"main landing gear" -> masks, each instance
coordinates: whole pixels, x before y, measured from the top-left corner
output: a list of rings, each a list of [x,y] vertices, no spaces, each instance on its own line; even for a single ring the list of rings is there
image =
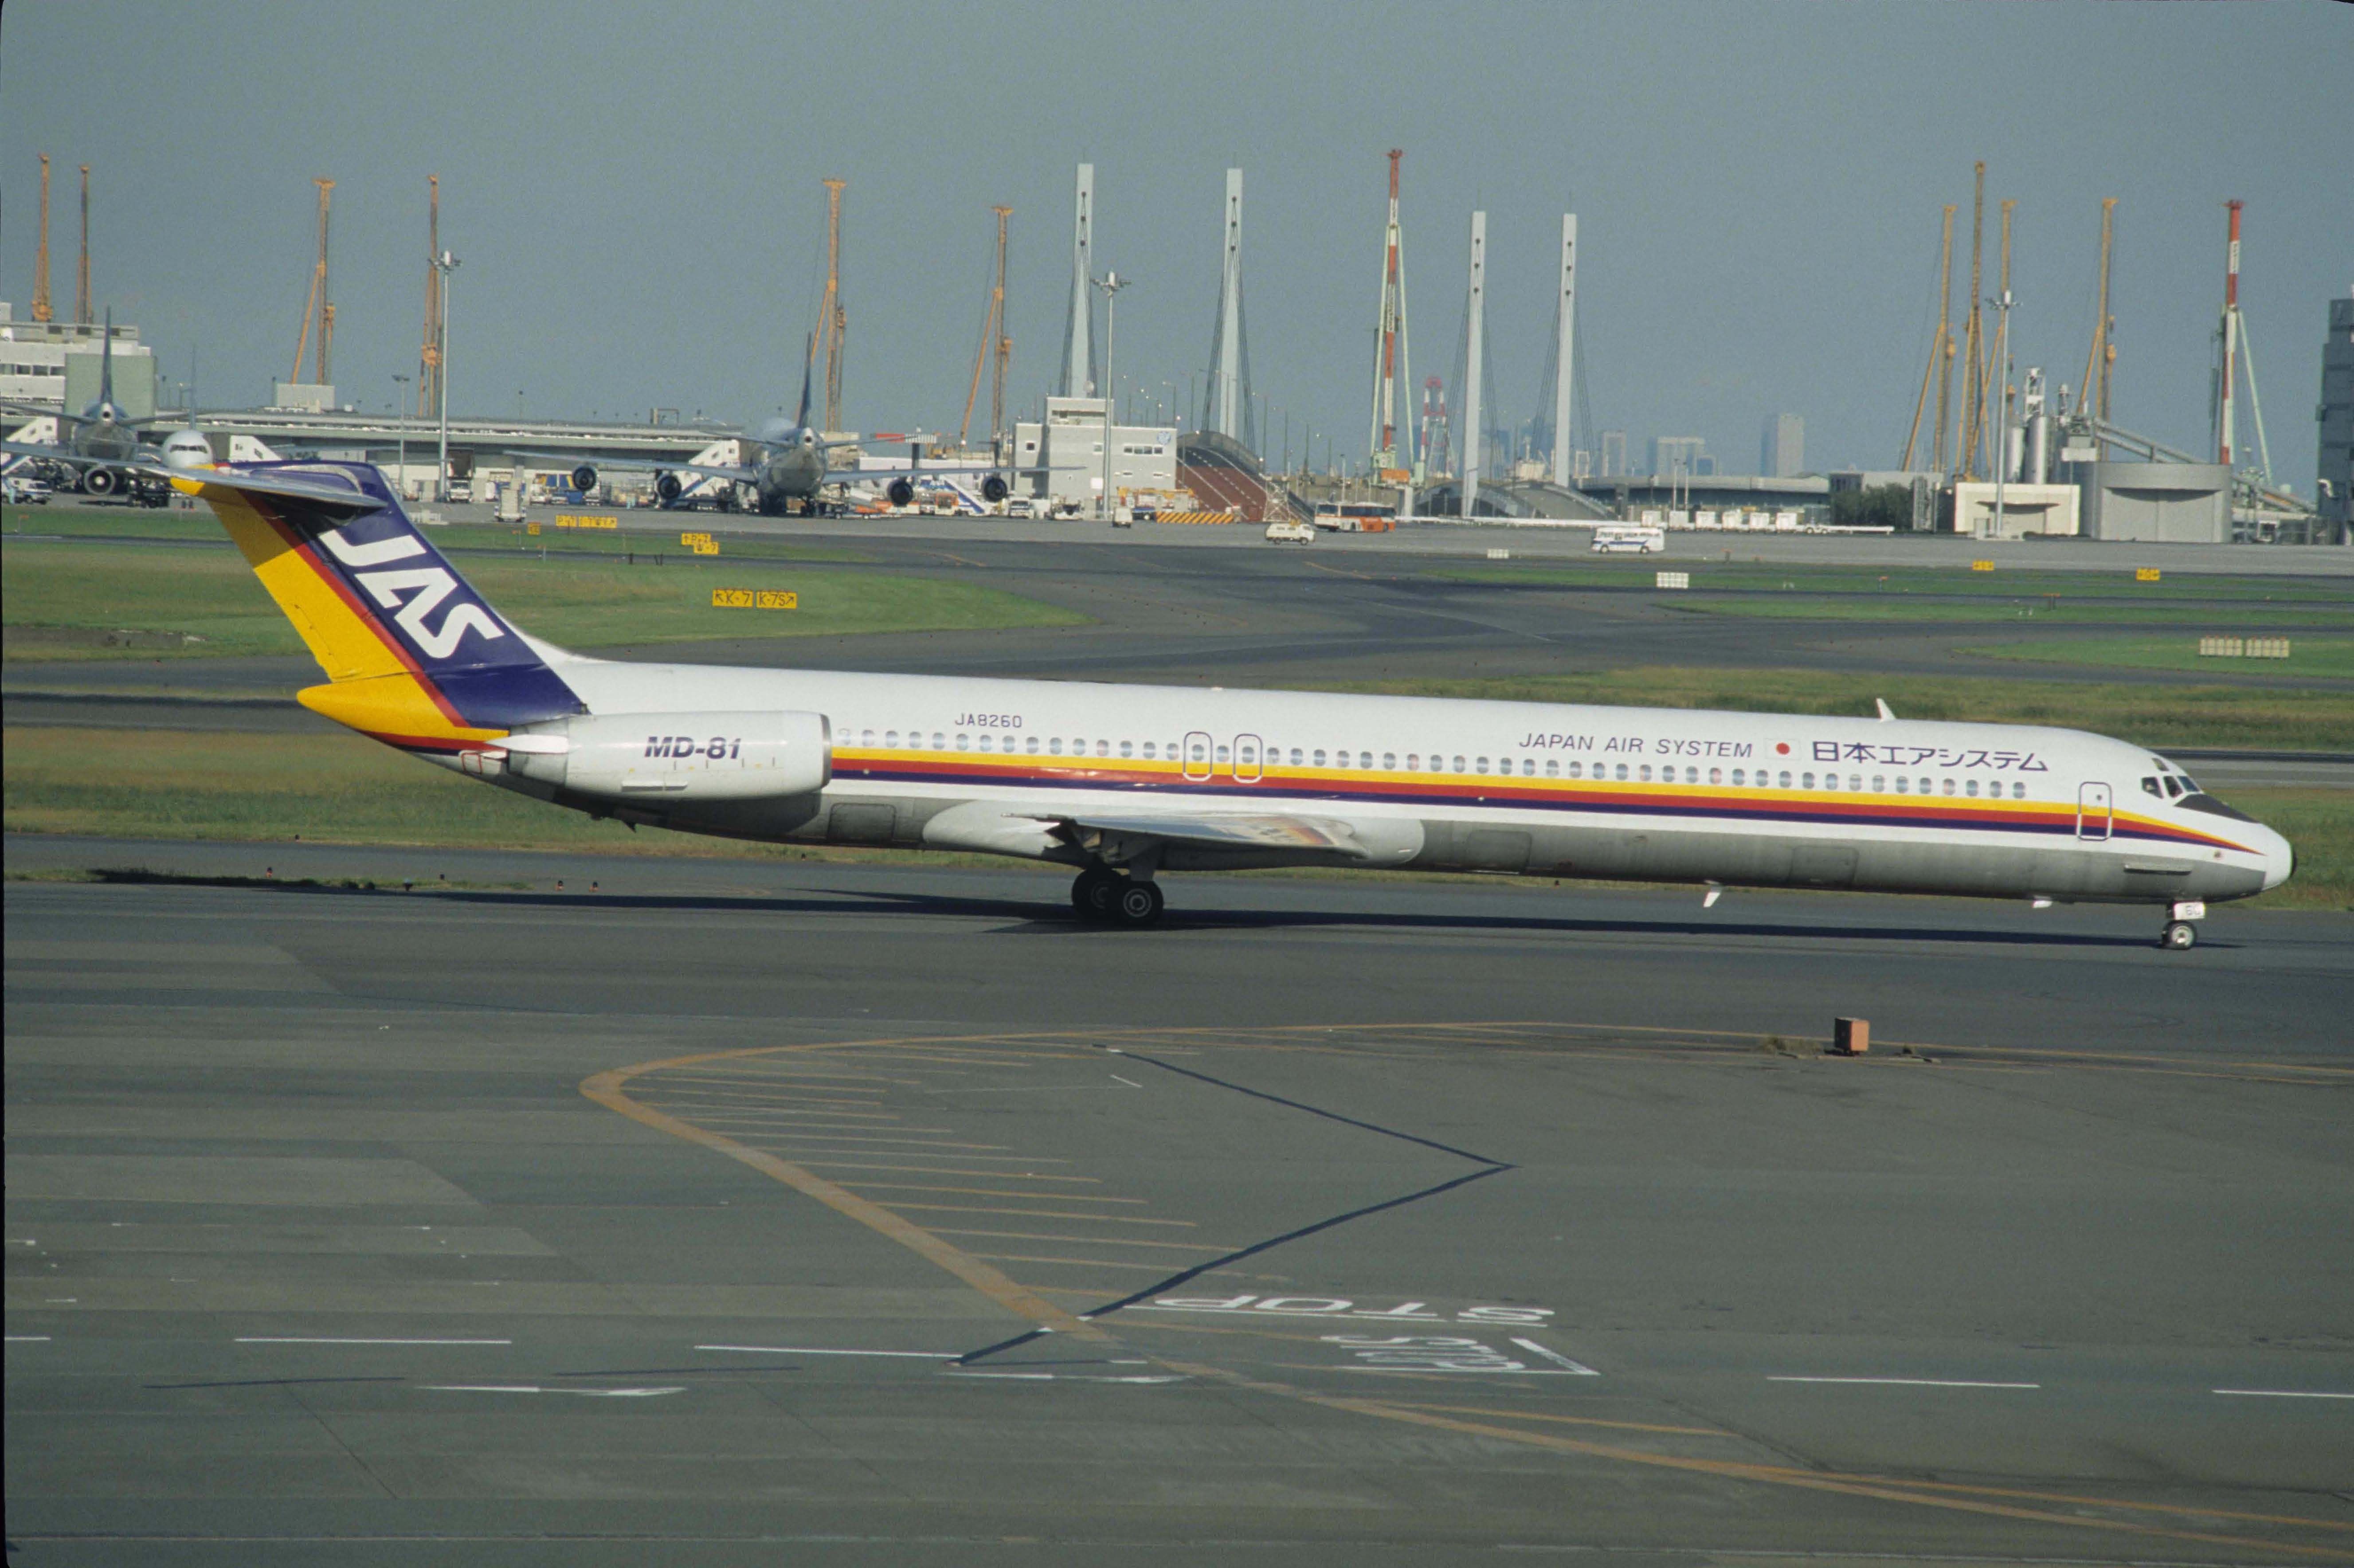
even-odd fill
[[[1074,910],[1083,918],[1110,925],[1135,927],[1150,927],[1161,920],[1165,902],[1157,885],[1099,868],[1090,868],[1079,874],[1070,892]]]
[[[2203,901],[2178,901],[2170,906],[2168,923],[2163,927],[2158,945],[2166,950],[2179,951],[2190,949],[2196,945],[2197,934],[2193,922],[2204,916],[2206,912]]]

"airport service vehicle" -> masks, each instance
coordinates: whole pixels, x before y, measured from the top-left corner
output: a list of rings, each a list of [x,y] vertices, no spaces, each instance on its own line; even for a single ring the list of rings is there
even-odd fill
[[[1312,545],[1316,536],[1316,529],[1310,524],[1293,520],[1278,520],[1267,524],[1264,536],[1267,542]]]
[[[370,465],[302,462],[161,473],[207,501],[328,675],[297,694],[306,708],[461,775],[599,818],[753,841],[849,842],[993,853],[1070,866],[1081,916],[1138,926],[1161,915],[1161,872],[1307,864],[1680,881],[1703,885],[1787,885],[2147,905],[2166,913],[2162,945],[2188,948],[2207,904],[2277,886],[2293,870],[2289,843],[2206,793],[2168,761],[2120,740],[2050,727],[1872,719],[642,663],[580,657],[529,635],[481,599],[418,531]]]
[[[47,504],[52,496],[54,487],[38,479],[9,475],[5,481],[5,498],[9,503],[18,504]]]
[[[1637,524],[1602,524],[1596,527],[1590,550],[1596,553],[1662,553],[1665,548],[1665,530],[1659,527]]]

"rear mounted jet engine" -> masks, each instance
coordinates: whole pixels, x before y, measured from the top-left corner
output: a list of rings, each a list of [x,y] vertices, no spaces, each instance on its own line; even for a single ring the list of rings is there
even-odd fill
[[[830,730],[824,715],[803,712],[706,712],[651,715],[582,715],[538,726],[506,737],[507,770],[514,776],[560,788],[569,792],[611,801],[690,801],[770,800],[813,794],[831,780]]]

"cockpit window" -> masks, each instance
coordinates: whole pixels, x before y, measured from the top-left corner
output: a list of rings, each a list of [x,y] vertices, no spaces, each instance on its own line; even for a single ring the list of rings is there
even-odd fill
[[[2253,821],[2253,819],[2211,796],[2200,792],[2193,792],[2185,795],[2178,803],[2180,808],[2215,815],[2241,821]]]
[[[2164,780],[2169,795],[2179,796],[2185,793],[2185,785],[2183,779],[2177,776],[2168,775]]]
[[[2144,791],[2155,797],[2163,798],[2163,792],[2156,776],[2144,776],[2139,782]]]

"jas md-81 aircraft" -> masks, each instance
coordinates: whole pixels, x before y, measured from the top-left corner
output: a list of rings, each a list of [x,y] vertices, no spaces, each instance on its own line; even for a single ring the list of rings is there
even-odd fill
[[[2206,902],[2250,896],[2289,877],[2293,853],[2283,837],[2217,800],[2167,760],[2118,739],[2047,727],[1830,717],[614,662],[571,653],[528,635],[481,599],[411,524],[374,467],[319,462],[159,473],[208,502],[328,678],[298,693],[302,705],[364,735],[474,779],[599,818],[758,842],[854,843],[994,853],[1074,867],[1073,904],[1086,916],[1140,927],[1161,916],[1160,872],[1306,864],[1618,878],[1723,885],[1797,886],[2145,905],[2165,912],[2162,946],[2190,948]]]

